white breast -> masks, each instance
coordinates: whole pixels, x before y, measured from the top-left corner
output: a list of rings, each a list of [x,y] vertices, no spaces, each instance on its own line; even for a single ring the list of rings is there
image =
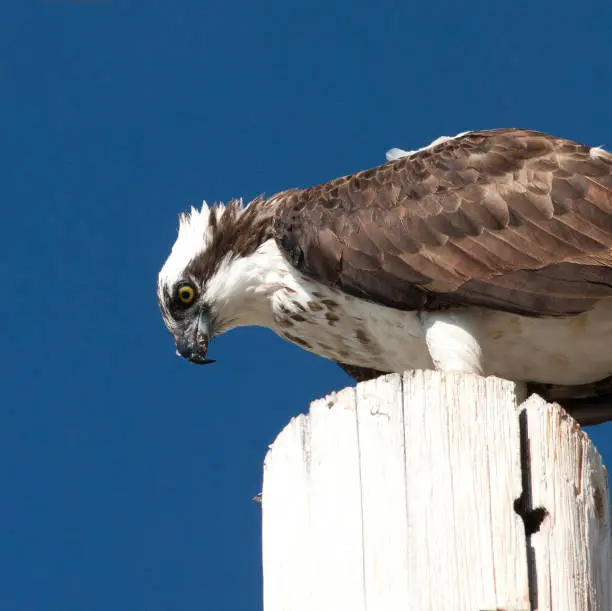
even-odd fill
[[[302,278],[296,288],[285,288],[276,292],[273,302],[275,332],[292,342],[323,357],[345,363],[387,371],[397,371],[412,368],[429,368],[433,366],[424,338],[423,328],[417,313],[405,312],[377,305],[345,294],[340,291],[319,285]]]
[[[612,304],[602,302],[590,312],[567,318],[532,318],[477,308],[463,308],[434,314],[405,312],[374,304],[310,282],[302,280],[296,289],[284,288],[276,292],[273,300],[274,330],[283,337],[325,358],[384,371],[430,368],[470,371],[512,379],[571,385],[590,382],[612,375]],[[434,319],[444,323],[433,337],[425,333]]]

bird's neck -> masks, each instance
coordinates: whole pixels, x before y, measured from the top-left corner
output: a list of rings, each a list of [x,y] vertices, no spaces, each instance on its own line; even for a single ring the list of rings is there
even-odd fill
[[[280,251],[274,240],[270,239],[266,241],[250,255],[235,258],[227,257],[207,284],[205,299],[211,306],[215,324],[215,332],[219,334],[240,326],[262,326],[274,329],[273,308],[272,301],[276,292],[286,288],[294,283],[289,264]]]

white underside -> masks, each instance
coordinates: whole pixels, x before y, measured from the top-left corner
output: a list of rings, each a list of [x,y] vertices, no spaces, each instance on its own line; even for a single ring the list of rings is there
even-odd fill
[[[309,344],[296,343],[326,358],[385,371],[403,371],[409,369],[434,368],[450,371],[467,371],[514,380],[525,380],[568,385],[587,383],[612,375],[612,304],[601,302],[591,311],[574,317],[537,319],[479,308],[464,308],[432,314],[399,311],[345,295],[340,292],[302,282],[303,296],[314,291],[337,303],[337,307],[314,312],[307,306],[310,301],[320,302],[321,298],[299,299],[305,311],[299,310],[299,316],[306,320],[294,322],[290,328],[272,324],[273,330],[290,341],[297,337]],[[275,293],[276,312],[280,304],[295,311],[296,294],[280,290]],[[331,325],[326,316],[330,312],[340,318]]]
[[[434,313],[405,312],[368,302],[311,281],[297,272],[282,255],[271,239],[252,255],[223,264],[208,284],[204,299],[206,303],[213,304],[217,335],[238,326],[256,325],[270,328],[289,341],[328,359],[383,371],[435,368],[448,371],[463,371],[497,376],[509,379],[568,385],[587,383],[612,375],[612,303],[600,302],[593,310],[574,317],[560,318],[531,318],[480,308],[466,307]]]

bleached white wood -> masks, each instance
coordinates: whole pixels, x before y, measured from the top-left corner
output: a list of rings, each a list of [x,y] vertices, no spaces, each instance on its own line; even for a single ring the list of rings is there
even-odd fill
[[[612,611],[612,538],[610,514],[608,474],[594,445],[571,417],[565,414],[556,406],[548,404],[539,397],[533,396],[525,402],[531,481],[531,498],[533,507],[544,507],[548,513],[537,532],[531,538],[535,561],[537,608],[541,610],[570,611]]]
[[[401,376],[396,374],[365,383],[312,404],[309,415],[295,418],[272,445],[265,462],[263,493],[263,535],[264,607],[266,611],[455,610],[503,609],[510,611],[529,609],[524,527],[512,507],[521,490],[517,400],[513,384],[493,378],[432,372],[411,372]]]
[[[527,609],[528,592],[523,523],[513,510],[514,500],[521,493],[521,479],[518,423],[516,416],[517,400],[512,383],[495,378],[433,372],[409,372],[404,375],[407,451],[407,489],[419,492],[409,495],[409,514],[415,526],[411,539],[410,571],[415,609],[451,608],[456,609]]]
[[[359,441],[359,462],[361,478],[361,510],[363,525],[363,565],[365,584],[363,593],[366,609],[386,608],[409,609],[410,594],[409,555],[409,534],[408,497],[406,477],[403,400],[403,386],[401,376],[385,376],[368,383],[358,385],[356,391],[356,413]]]
[[[287,611],[338,610],[364,610],[363,587],[362,531],[358,440],[354,406],[354,389],[346,389],[311,404],[309,415],[296,417],[280,434],[267,455],[262,493],[264,574],[264,608]]]

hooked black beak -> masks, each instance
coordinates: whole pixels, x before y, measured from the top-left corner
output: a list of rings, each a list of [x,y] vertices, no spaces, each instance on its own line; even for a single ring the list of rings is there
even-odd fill
[[[200,312],[194,321],[186,327],[181,335],[176,338],[177,353],[184,358],[194,364],[208,364],[216,362],[207,358],[208,345],[209,341],[209,321],[206,312]]]

